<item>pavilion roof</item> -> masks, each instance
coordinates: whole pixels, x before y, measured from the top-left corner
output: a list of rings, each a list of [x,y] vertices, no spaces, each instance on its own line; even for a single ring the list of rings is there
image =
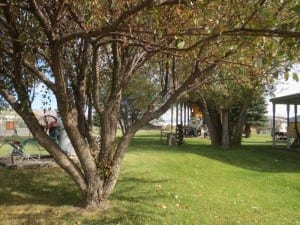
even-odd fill
[[[295,93],[297,94],[294,94],[278,97],[270,99],[270,103],[271,102],[274,104],[298,104],[296,105],[300,104],[300,93]]]

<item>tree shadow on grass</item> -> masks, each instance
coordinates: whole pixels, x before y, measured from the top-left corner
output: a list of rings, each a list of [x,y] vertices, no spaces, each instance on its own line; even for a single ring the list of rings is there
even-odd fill
[[[170,147],[162,141],[159,141],[159,136],[155,139],[151,139],[139,137],[139,138],[133,140],[130,150],[133,151],[167,151],[176,154],[192,153],[201,156],[215,160],[238,167],[250,170],[262,172],[272,172],[276,173],[281,172],[300,172],[300,152],[286,150],[283,146],[272,147],[271,143],[261,143],[257,142],[248,144],[241,147],[235,147],[225,150],[221,148],[217,148],[212,146],[206,142],[199,139],[199,142],[193,140],[185,142],[182,146]]]
[[[97,210],[91,213],[87,212],[82,213],[83,209],[72,207],[80,201],[79,192],[72,181],[62,170],[55,168],[51,168],[50,172],[43,169],[32,169],[12,170],[0,169],[0,212],[0,217],[4,224],[15,224],[10,221],[16,221],[16,224],[62,224],[66,221],[66,224],[75,224],[79,221],[83,224],[147,224],[150,220],[152,224],[161,224],[164,217],[164,211],[158,212],[157,208],[161,207],[158,203],[167,197],[165,192],[161,191],[155,191],[155,187],[167,181],[159,179],[154,179],[140,178],[138,173],[136,177],[127,173],[119,179],[116,189],[110,198],[110,207],[104,211]],[[14,210],[5,211],[7,207]],[[43,205],[42,209],[38,209]]]
[[[142,225],[147,224],[163,224],[163,220],[166,213],[170,213],[162,209],[164,200],[168,199],[167,191],[159,191],[158,189],[159,185],[169,181],[165,180],[154,180],[142,178],[123,176],[119,181],[116,189],[110,198],[112,203],[111,208],[100,217],[94,218],[87,218],[83,220],[83,224],[138,224]]]
[[[79,192],[72,180],[60,169],[56,168],[45,168],[41,169],[21,169],[17,170],[7,169],[0,169],[0,179],[1,183],[0,194],[0,205],[8,205],[37,204],[43,204],[51,206],[73,205],[78,203],[80,200]]]
[[[220,149],[202,150],[192,150],[191,152],[204,156],[211,159],[217,160],[221,162],[245,169],[250,170],[261,172],[270,172],[274,173],[285,172],[300,172],[300,155],[299,153],[283,151],[283,150],[269,146],[261,145],[249,145],[238,148],[234,148],[227,150]]]

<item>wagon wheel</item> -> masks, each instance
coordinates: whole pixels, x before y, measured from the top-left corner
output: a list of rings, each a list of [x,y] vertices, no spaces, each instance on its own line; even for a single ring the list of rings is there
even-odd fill
[[[57,118],[55,116],[49,115],[45,115],[41,117],[40,116],[39,121],[40,125],[43,127],[45,132],[47,132],[49,128],[49,125],[54,122],[57,122]]]

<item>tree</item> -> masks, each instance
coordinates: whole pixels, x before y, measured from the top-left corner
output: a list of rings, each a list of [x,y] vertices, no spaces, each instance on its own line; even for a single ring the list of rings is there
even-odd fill
[[[264,96],[262,96],[260,97],[250,105],[246,116],[245,129],[245,136],[246,138],[250,137],[251,131],[251,126],[256,126],[260,127],[264,126],[267,122],[266,113],[267,113],[265,100]]]
[[[249,133],[251,125],[258,125],[264,121],[264,114],[266,109],[265,104],[258,101],[259,100],[264,100],[263,94],[261,91],[257,92],[253,90],[244,90],[244,94],[237,97],[234,95],[236,97],[228,97],[233,100],[231,102],[227,101],[227,105],[222,104],[212,97],[210,91],[210,95],[204,95],[198,99],[197,103],[203,111],[205,119],[208,123],[208,127],[213,145],[222,147],[226,149],[232,146],[240,146],[242,139],[242,135],[246,130],[246,134],[251,135]]]
[[[124,91],[121,102],[120,109],[120,115],[119,122],[121,126],[122,133],[125,134],[128,129],[140,118],[142,117],[146,110],[149,105],[155,96],[155,93],[159,92],[159,87],[155,85],[156,82],[152,80],[150,76],[149,77],[141,76],[136,76]]]
[[[184,94],[204,84],[210,79],[215,68],[225,63],[228,57],[241,51],[245,42],[235,36],[269,36],[300,38],[299,30],[283,30],[280,26],[287,16],[289,19],[297,17],[289,10],[296,5],[293,1],[286,3],[259,1],[255,2],[238,0],[228,3],[221,1],[135,0],[127,1],[53,1],[31,0],[22,1],[12,0],[1,0],[0,28],[0,52],[2,63],[0,75],[0,94],[23,119],[35,138],[52,155],[54,159],[72,178],[82,194],[83,206],[87,208],[106,207],[107,201],[117,182],[120,171],[122,159],[130,142],[136,131],[153,119],[161,115]],[[57,106],[65,129],[79,159],[79,164],[62,151],[40,126],[32,111],[31,105],[38,85],[43,85],[51,91],[57,100]],[[126,131],[120,139],[115,138],[124,91],[136,76],[150,76],[152,81],[159,81],[160,89],[151,98],[151,102],[143,113]],[[101,142],[99,146],[91,130],[92,121],[92,110],[100,115],[100,132]],[[150,74],[148,66],[157,63],[157,69],[163,54],[165,60],[166,70],[158,74]],[[184,73],[180,73],[171,61],[177,61],[187,56],[191,59],[185,66],[189,69]]]
[[[146,77],[141,76],[134,77],[132,81],[124,90],[121,101],[120,108],[119,124],[121,128],[123,136],[127,131],[144,113],[148,106],[151,102],[153,98],[155,93],[159,91],[158,87],[155,86],[151,80]],[[100,115],[95,112],[93,119],[93,125],[100,127]]]
[[[279,74],[283,74],[291,68],[294,63],[291,58],[288,61],[285,54],[276,54],[276,51],[268,51],[281,47],[277,44],[265,42],[263,47],[261,43],[248,39],[248,48],[244,47],[242,57],[238,54],[239,59],[234,59],[236,56],[226,59],[230,62],[224,66],[219,67],[214,71],[217,75],[212,83],[203,88],[197,92],[201,92],[195,99],[203,111],[207,121],[210,134],[213,145],[220,146],[224,148],[228,148],[232,145],[241,145],[242,135],[245,127],[249,134],[251,123],[254,124],[250,120],[250,114],[251,110],[262,110],[251,116],[258,116],[252,119],[259,120],[265,109],[264,103],[262,97],[268,86],[272,84]],[[264,108],[254,108],[255,103]]]

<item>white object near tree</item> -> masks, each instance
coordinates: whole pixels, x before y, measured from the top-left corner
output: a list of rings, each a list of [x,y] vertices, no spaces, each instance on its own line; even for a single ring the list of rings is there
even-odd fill
[[[75,151],[69,138],[65,129],[64,128],[62,121],[59,115],[60,114],[57,114],[58,120],[59,125],[60,123],[59,136],[58,143],[62,150],[67,154],[71,156],[72,156],[76,155]]]
[[[63,151],[69,155],[76,155],[75,151],[73,147],[67,134],[67,133],[64,128],[62,128],[60,129],[59,144],[60,146]]]

